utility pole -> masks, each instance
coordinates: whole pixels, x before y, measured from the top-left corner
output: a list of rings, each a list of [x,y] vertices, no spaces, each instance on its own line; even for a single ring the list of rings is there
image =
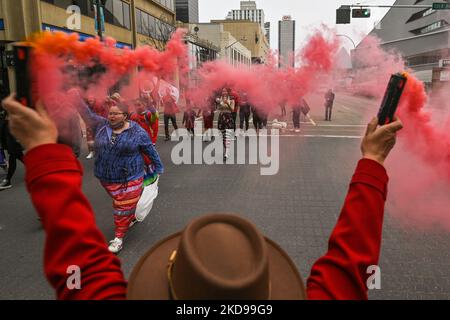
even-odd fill
[[[98,34],[100,41],[103,41],[103,7],[105,6],[106,0],[94,0],[94,2],[96,13],[96,22]]]

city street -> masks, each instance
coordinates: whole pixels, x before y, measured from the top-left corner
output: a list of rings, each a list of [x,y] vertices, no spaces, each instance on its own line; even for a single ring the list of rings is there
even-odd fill
[[[279,243],[294,260],[305,282],[314,262],[326,252],[328,239],[339,215],[353,171],[360,157],[360,142],[368,120],[377,113],[380,102],[337,93],[332,122],[324,121],[323,97],[307,97],[313,122],[306,119],[301,123],[301,132],[297,133],[287,130],[280,135],[280,170],[276,176],[260,176],[260,165],[187,165],[175,166],[171,160],[171,151],[176,142],[164,142],[161,135],[157,147],[165,166],[165,174],[161,177],[159,195],[151,212],[144,222],[133,227],[126,238],[123,251],[119,255],[127,278],[140,257],[155,243],[166,236],[179,231],[194,217],[213,212],[237,213],[251,220],[268,237]],[[450,299],[450,239],[447,234],[436,231],[420,231],[401,225],[386,211],[380,264],[381,272],[381,290],[371,290],[369,297],[373,299]],[[43,267],[44,234],[25,188],[23,166],[19,163],[17,172],[12,182],[13,188],[0,193],[0,250],[1,254],[0,275],[0,299],[54,299],[54,294],[44,276]],[[98,226],[104,234],[107,241],[113,238],[113,224],[111,200],[93,174],[93,161],[86,160],[85,150],[80,158],[85,170],[83,188],[94,209]],[[273,120],[278,115],[271,115],[269,120]]]

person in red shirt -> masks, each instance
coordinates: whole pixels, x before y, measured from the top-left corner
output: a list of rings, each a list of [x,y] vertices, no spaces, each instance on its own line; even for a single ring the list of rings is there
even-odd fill
[[[98,103],[95,97],[93,96],[89,96],[86,100],[87,107],[88,106],[91,110],[91,111],[98,115],[106,118],[107,116],[108,110],[105,106],[105,104]],[[90,154],[85,158],[89,160],[94,158],[94,141],[95,139],[93,131],[91,127],[90,126],[86,126],[86,132],[87,144],[89,153]]]
[[[158,138],[159,119],[159,115],[156,109],[152,107],[146,110],[146,103],[141,99],[137,99],[134,103],[134,110],[136,111],[130,114],[130,120],[136,122],[147,132],[153,143],[155,146]]]
[[[104,237],[96,226],[92,208],[81,190],[82,180],[82,167],[68,147],[56,144],[58,134],[56,126],[50,118],[42,104],[38,104],[35,110],[25,107],[10,97],[2,102],[9,115],[11,131],[22,143],[25,149],[26,183],[33,203],[42,221],[46,234],[44,267],[47,279],[55,290],[58,299],[127,299],[127,287],[136,286],[136,282],[127,283],[122,272],[119,259],[108,251]],[[368,299],[367,274],[368,267],[378,264],[380,252],[384,210],[387,193],[388,176],[384,167],[384,162],[395,144],[397,132],[403,127],[401,121],[397,117],[393,123],[379,127],[376,117],[369,124],[361,145],[362,157],[358,164],[350,184],[349,191],[339,218],[329,240],[327,253],[314,264],[308,279],[304,296],[309,299]],[[159,267],[166,278],[161,278],[162,282],[144,288],[149,294],[160,284],[168,296],[169,286],[173,296],[173,284],[176,279],[171,278],[174,259],[183,259],[173,253],[169,261],[169,277],[167,271],[167,261]],[[67,280],[71,275],[66,272],[70,265],[80,266],[82,277],[82,286],[80,290],[67,288]],[[142,259],[137,267],[144,268],[146,259]],[[136,273],[132,272],[132,280],[136,280]],[[153,265],[148,265],[151,270],[156,269]],[[276,283],[272,283],[272,287],[279,287]],[[283,267],[275,264],[274,268]]]

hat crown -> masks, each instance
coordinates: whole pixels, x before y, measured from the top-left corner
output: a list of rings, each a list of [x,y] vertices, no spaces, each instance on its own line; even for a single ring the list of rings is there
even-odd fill
[[[270,298],[269,268],[266,244],[264,239],[255,226],[246,220],[234,215],[210,215],[195,220],[187,226],[182,235],[172,273],[171,286],[172,294],[178,299],[266,299]]]

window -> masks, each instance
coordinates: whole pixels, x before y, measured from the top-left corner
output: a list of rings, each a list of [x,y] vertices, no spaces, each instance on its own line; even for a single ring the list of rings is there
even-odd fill
[[[436,12],[436,10],[434,10],[431,8],[423,10],[422,10],[413,14],[406,22],[407,23],[417,20],[421,18],[429,15]]]
[[[104,10],[104,14],[105,22],[117,26],[125,28],[129,30],[131,29],[130,16],[130,8],[129,4],[121,0],[106,0]],[[92,18],[94,15],[92,12]],[[85,1],[87,0],[80,0]]]
[[[163,6],[173,11],[174,9],[174,5],[173,0],[156,0],[156,2],[157,2]]]
[[[137,32],[142,34],[143,32],[142,23],[141,19],[142,11],[138,9],[136,9],[136,26]]]
[[[113,16],[115,21],[118,25],[123,26],[124,24],[124,19],[123,4],[121,0],[114,0],[112,1],[113,5]]]
[[[412,30],[410,32],[416,35],[419,35],[428,33],[436,30],[448,25],[448,23],[444,20],[439,20],[439,21],[424,27]]]
[[[142,26],[143,34],[147,36],[150,36],[149,23],[149,15],[144,12],[143,12],[141,16]]]
[[[158,27],[156,18],[150,15],[148,15],[149,19],[149,32],[148,36],[150,36],[156,39],[157,39],[157,32],[159,29]]]
[[[157,40],[164,41],[168,40],[175,29],[173,26],[139,9],[136,9],[137,31],[139,33],[153,38]]]
[[[123,5],[124,22],[123,26],[129,30],[131,30],[130,10],[130,5],[124,2]]]

